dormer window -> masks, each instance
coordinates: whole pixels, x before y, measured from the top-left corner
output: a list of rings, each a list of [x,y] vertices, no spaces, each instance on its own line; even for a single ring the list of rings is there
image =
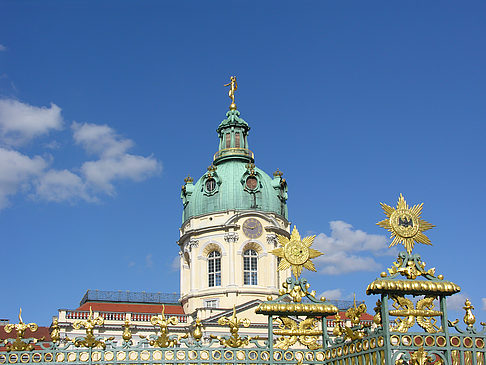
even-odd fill
[[[209,192],[211,192],[215,190],[216,186],[216,182],[214,178],[211,178],[207,180],[205,184],[206,184],[206,190]]]
[[[257,188],[258,182],[258,181],[255,176],[249,176],[246,180],[246,185],[249,190],[255,190]]]

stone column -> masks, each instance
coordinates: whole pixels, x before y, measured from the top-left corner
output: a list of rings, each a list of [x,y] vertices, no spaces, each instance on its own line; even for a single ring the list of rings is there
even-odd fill
[[[235,273],[236,269],[235,254],[234,246],[238,241],[239,237],[237,232],[227,232],[224,236],[225,241],[228,243],[229,260],[228,261],[228,272],[230,273],[229,280],[229,286],[236,286]]]

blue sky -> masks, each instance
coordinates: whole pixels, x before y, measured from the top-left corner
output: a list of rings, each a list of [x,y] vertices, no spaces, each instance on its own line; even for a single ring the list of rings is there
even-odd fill
[[[0,240],[2,255],[2,301],[0,317],[14,320],[21,305],[25,320],[47,325],[58,308],[76,308],[86,289],[179,292],[178,271],[174,269],[181,216],[180,187],[188,173],[197,178],[205,172],[217,147],[216,129],[230,104],[224,85],[234,73],[238,78],[237,106],[252,128],[249,141],[259,167],[270,173],[280,168],[289,183],[289,217],[302,234],[318,234],[317,245],[328,250],[317,264],[320,273],[306,273],[314,289],[342,299],[365,298],[366,285],[395,260],[395,250],[386,250],[389,235],[375,224],[384,218],[379,201],[394,206],[401,192],[410,204],[424,203],[423,218],[438,226],[427,233],[434,246],[417,246],[414,252],[464,290],[449,306],[458,309],[468,296],[484,321],[486,302],[484,259],[485,180],[486,54],[485,3],[480,1],[374,2],[351,1],[255,2],[163,2],[1,1],[0,8]],[[368,298],[368,306],[371,312],[375,298]]]

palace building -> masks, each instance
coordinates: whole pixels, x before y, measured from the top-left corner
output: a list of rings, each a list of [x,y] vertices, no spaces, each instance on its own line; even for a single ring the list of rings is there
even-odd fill
[[[400,193],[396,207],[380,203],[386,218],[376,224],[391,232],[391,245],[404,245],[405,251],[400,251],[395,262],[368,285],[365,293],[377,299],[373,317],[368,314],[365,303],[331,301],[317,297],[309,282],[301,276],[303,269],[315,270],[312,260],[323,253],[311,247],[315,236],[301,237],[296,227],[290,228],[287,209],[287,183],[278,169],[272,177],[257,167],[248,143],[249,126],[241,117],[234,100],[236,77],[229,83],[232,102],[225,118],[218,126],[219,147],[207,172],[195,182],[188,175],[182,188],[183,217],[178,244],[180,255],[180,294],[88,290],[75,310],[60,309],[49,328],[40,328],[34,323],[24,323],[19,312],[19,323],[0,323],[0,364],[48,365],[55,364],[233,364],[392,365],[484,365],[486,357],[486,323],[479,322],[482,328],[475,327],[474,307],[468,298],[464,304],[464,325],[448,319],[446,299],[462,289],[425,264],[420,255],[413,252],[415,244],[431,244],[425,232],[435,226],[421,218],[423,204],[410,206]]]
[[[238,315],[250,319],[251,325],[241,332],[266,337],[267,320],[265,315],[254,313],[258,305],[269,298],[278,296],[282,283],[291,275],[290,264],[282,270],[279,257],[270,253],[279,246],[277,236],[290,237],[290,226],[287,207],[287,184],[282,172],[277,169],[271,176],[255,165],[255,157],[249,146],[249,124],[241,117],[234,101],[235,79],[230,92],[232,102],[224,120],[217,126],[218,148],[206,173],[196,181],[189,176],[185,178],[181,193],[183,209],[179,240],[180,270],[180,294],[143,293],[88,290],[76,310],[61,309],[55,319],[60,327],[61,337],[71,338],[82,335],[84,330],[75,328],[74,322],[88,319],[90,310],[105,320],[100,335],[121,338],[121,327],[125,320],[130,321],[134,337],[151,335],[155,330],[150,318],[161,314],[162,309],[167,317],[176,317],[178,322],[170,328],[175,333],[184,333],[197,318],[205,325],[205,336],[220,335],[225,331],[218,323],[219,318],[231,315],[234,307]],[[342,312],[348,309],[354,303],[343,301],[333,301]],[[372,317],[364,312],[362,319],[371,323]],[[333,327],[333,318],[329,317],[328,326]],[[343,312],[341,318],[346,318]]]

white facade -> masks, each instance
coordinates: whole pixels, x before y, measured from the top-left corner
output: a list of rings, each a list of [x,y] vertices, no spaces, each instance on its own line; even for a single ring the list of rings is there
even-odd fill
[[[282,283],[290,274],[290,270],[277,271],[277,257],[270,252],[278,246],[276,234],[289,236],[290,224],[286,219],[273,213],[254,211],[237,211],[231,210],[190,218],[181,226],[180,251],[181,302],[185,313],[203,319],[208,318],[208,308],[217,308],[226,309],[256,300],[265,301],[268,296],[276,296]],[[245,251],[247,256],[256,254],[256,267],[250,265],[244,266]],[[215,258],[220,260],[220,270],[214,273],[214,265],[209,262]],[[245,228],[245,223],[250,220],[256,228],[252,232]],[[265,322],[265,317],[254,314],[252,322],[259,317],[258,322]],[[249,256],[247,262],[252,260]]]

